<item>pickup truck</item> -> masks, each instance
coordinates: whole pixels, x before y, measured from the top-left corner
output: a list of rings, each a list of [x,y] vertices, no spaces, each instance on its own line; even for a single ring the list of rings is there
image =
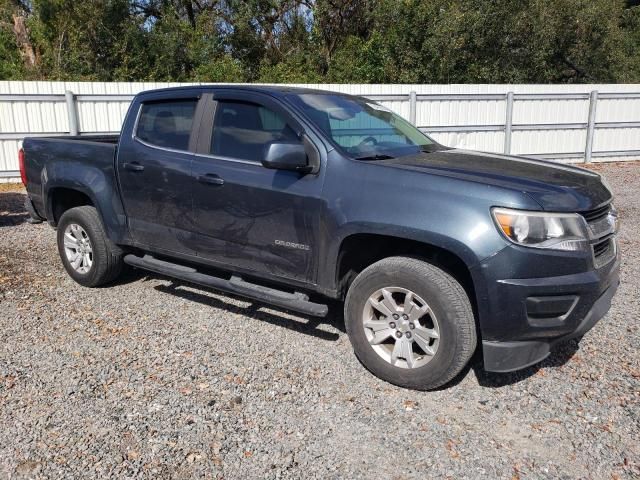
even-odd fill
[[[403,387],[427,390],[445,385],[461,372],[479,347],[486,371],[504,372],[521,369],[544,359],[559,341],[581,337],[607,313],[619,283],[619,257],[616,245],[617,217],[610,189],[600,175],[585,169],[527,158],[469,151],[442,146],[401,117],[369,99],[330,92],[286,87],[210,85],[147,91],[134,97],[119,136],[26,138],[19,154],[21,173],[28,192],[27,207],[32,217],[57,228],[58,251],[66,272],[79,284],[91,288],[114,281],[125,264],[312,316],[326,316],[330,301],[344,302],[344,323],[356,357],[374,376]]]

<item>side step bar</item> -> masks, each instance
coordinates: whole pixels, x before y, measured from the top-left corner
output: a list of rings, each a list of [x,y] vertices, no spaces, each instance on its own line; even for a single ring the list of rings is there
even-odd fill
[[[328,305],[310,302],[307,295],[300,292],[291,293],[250,283],[236,276],[232,276],[229,280],[201,273],[193,268],[157,259],[149,255],[142,257],[131,254],[124,256],[124,262],[132,266],[144,269],[193,283],[235,294],[309,315],[320,317],[326,316],[328,312]]]

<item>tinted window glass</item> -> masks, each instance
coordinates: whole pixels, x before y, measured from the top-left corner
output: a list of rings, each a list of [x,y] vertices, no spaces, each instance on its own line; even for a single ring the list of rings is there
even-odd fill
[[[406,155],[428,150],[434,146],[434,142],[415,127],[387,108],[365,99],[331,94],[305,94],[288,95],[288,99],[305,112],[309,119],[347,153],[356,158],[371,158],[377,155],[392,156]]]
[[[280,114],[265,107],[250,103],[221,101],[217,104],[214,122],[214,129],[212,137],[211,154],[259,162],[262,160],[266,145],[274,141],[299,142],[298,138],[294,131],[287,125],[285,120]]]
[[[181,100],[167,102],[158,102],[143,104],[136,133],[137,137],[148,143],[162,147],[187,151],[197,100]]]

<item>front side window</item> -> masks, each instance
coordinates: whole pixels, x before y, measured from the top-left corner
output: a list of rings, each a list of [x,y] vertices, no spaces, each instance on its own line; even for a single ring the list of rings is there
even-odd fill
[[[136,136],[141,140],[155,146],[180,150],[188,150],[189,139],[192,127],[194,114],[196,107],[197,99],[183,100],[146,103],[142,105],[136,132]]]
[[[387,158],[415,153],[432,149],[437,144],[415,127],[398,115],[380,105],[365,99],[334,94],[312,93],[308,94],[288,94],[287,99],[303,111],[311,121],[339,146],[352,157],[366,159],[381,157]]]
[[[288,125],[282,115],[263,106],[251,103],[230,101],[218,101],[216,109],[210,153],[214,155],[258,162],[262,160],[267,145],[273,141],[294,142],[300,141],[292,128]]]

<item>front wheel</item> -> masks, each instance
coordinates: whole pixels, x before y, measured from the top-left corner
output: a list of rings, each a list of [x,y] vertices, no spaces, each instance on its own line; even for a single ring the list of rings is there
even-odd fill
[[[357,276],[349,288],[345,304],[345,321],[348,334],[356,355],[366,368],[381,379],[403,387],[422,390],[430,390],[446,384],[462,370],[472,356],[477,343],[474,317],[468,297],[462,286],[451,276],[439,268],[424,261],[406,257],[389,257],[368,267]]]
[[[67,272],[77,283],[87,287],[95,287],[108,283],[117,277],[123,266],[122,253],[121,249],[110,241],[105,232],[96,209],[91,206],[82,206],[69,209],[61,216],[57,229],[57,242],[60,257]]]

